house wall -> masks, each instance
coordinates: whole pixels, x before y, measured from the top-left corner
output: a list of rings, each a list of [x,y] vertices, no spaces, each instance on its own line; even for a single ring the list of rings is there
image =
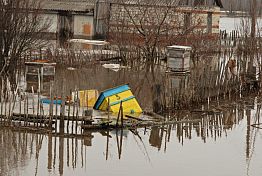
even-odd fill
[[[44,23],[49,22],[50,26],[48,30],[46,32],[45,30],[46,36],[47,38],[52,40],[56,39],[57,28],[58,18],[58,17],[56,12],[52,12],[47,11],[43,12],[45,13],[39,14],[40,20],[44,26]]]
[[[180,0],[179,3],[183,5],[196,6],[213,6],[215,4],[215,0]]]
[[[186,27],[185,25],[189,25],[194,26],[194,30],[198,31],[199,29],[205,33],[218,34],[219,32],[220,8],[216,7],[202,7],[194,8],[185,6],[183,7],[174,7],[176,8],[172,13],[171,9],[168,15],[167,20],[167,25],[172,25],[175,27],[175,31],[169,31],[173,33],[178,32],[184,31]],[[138,25],[139,25],[139,20],[145,18],[141,15],[148,15],[146,14],[142,14],[141,7],[134,6],[128,6],[124,7],[118,4],[111,5],[110,22],[110,29],[114,29],[109,32],[122,30],[129,33],[133,32],[138,33],[138,32],[134,26],[134,23],[130,18],[125,10],[128,9],[129,13],[134,17],[133,20],[138,20],[134,22]],[[158,21],[154,22],[155,19],[162,19],[158,16],[164,13],[162,13],[161,9],[156,10],[157,7],[144,7],[147,11],[151,11],[152,16],[147,17],[153,19],[148,19],[149,23],[147,24],[141,24],[150,29],[150,25],[154,24],[158,24]],[[166,11],[165,7],[160,7],[165,11]],[[188,18],[187,20],[184,18]]]
[[[204,33],[219,34],[220,30],[219,32],[220,14],[220,8],[214,7],[213,8],[201,9],[197,11],[196,10],[192,10],[192,14],[195,14],[195,20],[199,20],[200,19],[202,23],[201,23],[198,28],[196,25],[196,29],[200,29],[203,30]]]
[[[77,38],[92,38],[94,35],[94,25],[93,20],[94,22],[94,18],[95,17],[82,14],[74,14],[74,37]]]
[[[57,13],[45,13],[43,18],[49,20],[50,20],[50,25],[51,25],[48,31],[52,33],[56,33],[57,32],[57,28],[58,18]]]
[[[75,12],[76,13],[72,13],[73,20],[72,21],[72,26],[73,38],[82,38],[91,39],[95,35],[94,24],[94,16],[89,14],[87,15],[83,13],[79,13]],[[43,23],[47,21],[50,21],[50,26],[48,30],[47,32],[46,30],[47,35],[53,39],[57,39],[57,34],[59,33],[59,29],[65,25],[61,24],[61,16],[59,13],[59,11],[49,11],[47,10],[40,14],[41,21],[43,21]],[[60,21],[59,19],[60,17]]]
[[[200,30],[205,33],[214,34],[219,34],[220,12],[220,8],[216,7],[200,7],[196,8],[186,7],[182,7],[178,9],[178,10],[182,19],[183,20],[185,20],[185,15],[181,15],[186,13],[189,14],[190,14],[191,19],[191,26],[194,26],[194,30],[198,31],[199,30]],[[197,25],[195,24],[200,23]]]
[[[89,39],[94,38],[95,35],[100,34],[106,34],[104,31],[107,26],[105,26],[105,21],[109,15],[110,17],[110,25],[116,25],[116,18],[119,18],[119,16],[126,16],[125,11],[122,7],[119,8],[118,4],[111,4],[110,6],[111,8],[110,15],[105,11],[109,11],[107,3],[103,3],[98,6],[96,10],[99,11],[94,14],[85,14],[85,12],[72,12],[73,18],[73,38],[84,38]],[[179,23],[185,23],[185,13],[189,13],[197,18],[201,19],[202,24],[198,26],[198,29],[206,32],[207,33],[218,34],[219,30],[220,8],[214,7],[205,6],[194,8],[186,6],[185,7],[181,7],[180,11],[180,15],[169,15],[177,19],[174,20],[179,20]],[[57,34],[59,27],[58,21],[59,11],[51,10],[45,10],[47,11],[43,14],[43,18],[51,20],[51,26],[48,32],[49,32],[55,36],[54,34]],[[205,0],[204,2],[209,5],[213,4],[213,0]],[[124,30],[131,32],[133,31],[132,27],[128,27]],[[192,0],[188,0],[189,4],[194,2]],[[133,8],[135,14],[135,4]],[[152,10],[152,14],[154,14],[154,10]],[[131,22],[126,21],[127,24]],[[212,23],[213,24],[209,24],[208,21]],[[172,19],[169,20],[172,21]]]

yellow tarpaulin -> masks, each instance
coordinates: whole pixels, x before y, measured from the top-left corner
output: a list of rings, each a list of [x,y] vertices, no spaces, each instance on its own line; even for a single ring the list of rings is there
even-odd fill
[[[78,96],[80,103],[80,107],[93,107],[95,104],[98,97],[98,91],[96,90],[81,90],[77,92],[73,92],[72,95],[72,99],[75,100],[77,99],[77,95]],[[75,94],[77,93],[78,95]]]

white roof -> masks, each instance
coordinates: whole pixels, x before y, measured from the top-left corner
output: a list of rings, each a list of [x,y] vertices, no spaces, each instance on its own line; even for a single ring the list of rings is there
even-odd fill
[[[167,49],[180,50],[191,50],[192,48],[193,47],[185,46],[177,45],[173,45],[171,46],[167,46]]]
[[[68,42],[79,43],[83,43],[93,45],[103,45],[110,44],[108,42],[104,41],[97,40],[93,40],[79,39],[71,39],[69,40],[68,41]]]

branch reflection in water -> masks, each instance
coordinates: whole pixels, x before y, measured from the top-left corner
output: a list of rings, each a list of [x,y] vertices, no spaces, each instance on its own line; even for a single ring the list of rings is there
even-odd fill
[[[195,111],[177,114],[173,117],[169,113],[169,118],[176,118],[179,123],[168,125],[149,127],[141,129],[105,131],[85,131],[80,135],[66,135],[66,136],[50,133],[43,134],[24,130],[16,130],[15,128],[5,127],[0,129],[0,153],[1,158],[0,163],[1,172],[5,175],[23,175],[30,171],[34,171],[34,175],[41,175],[47,172],[51,175],[66,175],[72,171],[81,173],[90,169],[90,163],[101,161],[99,155],[104,154],[104,160],[110,162],[116,162],[115,159],[124,162],[131,155],[126,152],[131,152],[130,145],[134,148],[139,148],[137,155],[142,154],[147,162],[152,163],[152,155],[154,155],[154,148],[165,153],[172,149],[174,144],[179,143],[183,146],[190,144],[191,139],[193,147],[195,139],[200,139],[204,143],[211,143],[210,138],[214,141],[219,141],[226,138],[235,131],[246,121],[246,139],[245,143],[246,147],[245,153],[247,168],[247,173],[252,165],[251,161],[256,148],[258,137],[259,129],[253,127],[250,125],[260,122],[261,108],[261,98],[250,98],[236,102],[220,104],[222,111],[213,111],[199,112]],[[100,159],[92,158],[96,156]]]

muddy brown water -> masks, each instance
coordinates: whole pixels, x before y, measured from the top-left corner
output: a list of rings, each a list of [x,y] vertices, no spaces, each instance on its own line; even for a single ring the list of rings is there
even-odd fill
[[[43,176],[47,175],[51,176],[62,175],[66,176],[77,175],[87,175],[94,176],[101,175],[116,176],[121,175],[135,176],[146,175],[157,176],[161,175],[196,176],[262,176],[262,166],[261,162],[262,156],[262,130],[249,126],[260,121],[261,98],[251,97],[235,101],[227,101],[211,104],[208,111],[191,113],[176,116],[176,120],[196,120],[191,123],[182,123],[159,127],[153,127],[145,129],[139,129],[135,132],[127,131],[85,132],[85,137],[61,137],[54,135],[42,134],[16,130],[8,128],[0,127],[0,176],[38,175]],[[73,71],[62,69],[57,69],[55,89],[57,94],[61,94],[61,85],[65,84],[65,90],[67,94],[74,88],[103,90],[120,84],[129,83],[143,108],[151,108],[152,96],[150,89],[151,78],[139,73],[140,71],[129,72],[125,71],[115,72],[100,68],[77,70]],[[228,30],[229,22],[220,19],[225,22]],[[61,77],[65,77],[64,81]]]
[[[8,128],[0,128],[0,175],[6,176],[19,175],[48,175],[52,176],[61,175],[69,176],[74,175],[106,175],[110,176],[125,175],[175,175],[186,176],[190,175],[213,176],[258,176],[262,174],[261,160],[262,156],[262,130],[249,126],[255,123],[259,123],[260,117],[261,99],[256,97],[250,97],[239,100],[231,101],[226,100],[218,103],[210,104],[213,113],[208,111],[178,114],[174,117],[178,120],[195,120],[191,123],[187,122],[158,127],[152,127],[145,129],[137,129],[137,131],[130,131],[126,130],[97,132],[86,131],[84,137],[61,137],[50,134],[41,134],[15,130]]]

